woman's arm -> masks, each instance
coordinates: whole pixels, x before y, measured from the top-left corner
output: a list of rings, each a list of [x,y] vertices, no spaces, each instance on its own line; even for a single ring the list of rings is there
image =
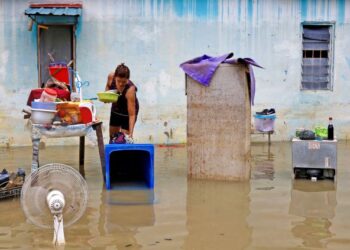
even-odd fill
[[[133,132],[136,120],[136,90],[134,86],[133,86],[129,88],[126,94],[127,104],[129,119],[129,129],[128,133],[131,138],[133,137]]]
[[[106,86],[105,89],[105,91],[107,91],[111,89],[112,80],[113,82],[114,73],[113,72],[108,75]]]

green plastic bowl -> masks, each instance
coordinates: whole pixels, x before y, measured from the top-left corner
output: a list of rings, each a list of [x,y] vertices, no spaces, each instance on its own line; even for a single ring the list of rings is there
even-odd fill
[[[102,102],[109,103],[116,102],[118,100],[119,96],[118,94],[111,92],[100,92],[98,93],[97,94],[97,95],[100,101]]]

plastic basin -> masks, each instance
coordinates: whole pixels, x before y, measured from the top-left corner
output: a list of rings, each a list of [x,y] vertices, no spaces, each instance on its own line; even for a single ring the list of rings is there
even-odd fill
[[[32,107],[31,118],[32,123],[37,124],[52,124],[54,118],[57,111],[55,110],[37,109],[33,109]]]
[[[97,95],[100,101],[103,102],[108,103],[112,102],[116,102],[118,99],[119,95],[115,93],[111,92],[101,92],[97,93]]]

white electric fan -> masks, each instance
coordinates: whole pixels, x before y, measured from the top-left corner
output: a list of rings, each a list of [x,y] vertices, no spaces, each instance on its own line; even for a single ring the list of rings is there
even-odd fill
[[[68,227],[78,220],[83,214],[86,208],[88,197],[88,192],[87,183],[77,170],[71,167],[63,164],[56,163],[53,163],[40,167],[29,176],[26,179],[22,187],[21,196],[21,205],[27,219],[34,224],[42,228],[54,228],[53,244],[57,245],[61,245],[65,244],[64,227]]]

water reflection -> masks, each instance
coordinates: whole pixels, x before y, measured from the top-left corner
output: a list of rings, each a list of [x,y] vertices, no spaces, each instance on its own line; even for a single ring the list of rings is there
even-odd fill
[[[308,180],[291,180],[292,171],[290,143],[279,143],[274,142],[269,149],[266,144],[252,144],[253,167],[251,181],[246,183],[187,180],[187,171],[186,148],[156,148],[155,159],[155,194],[119,193],[107,193],[103,183],[97,148],[86,147],[86,178],[89,188],[89,198],[87,210],[81,219],[65,230],[67,244],[64,249],[183,249],[187,250],[192,249],[208,250],[217,249],[245,249],[249,250],[274,249],[350,249],[349,233],[350,198],[350,169],[348,165],[350,148],[350,143],[338,143],[338,175],[336,187],[333,182],[319,181],[315,183]],[[21,209],[19,199],[0,200],[0,249],[52,249],[53,231],[42,229],[28,223]],[[48,147],[41,152],[41,164],[59,161],[79,169],[78,154],[78,147]],[[30,171],[31,155],[32,149],[27,148],[0,149],[0,156],[3,168],[13,171],[18,167],[27,165],[26,171]],[[151,204],[152,197],[157,199],[155,203]],[[255,171],[261,178],[256,178]]]
[[[138,238],[139,233],[146,228],[153,228],[155,221],[155,213],[153,203],[149,203],[148,197],[152,197],[152,192],[146,192],[146,190],[125,190],[107,191],[102,183],[98,182],[101,187],[93,186],[90,187],[89,207],[82,219],[71,227],[67,236],[67,245],[69,248],[86,249],[94,248],[109,249],[141,249],[145,243],[143,240]]]
[[[275,174],[273,162],[269,161],[262,161],[256,163],[252,173],[252,178],[255,179],[264,179],[273,180],[274,178],[274,172]]]
[[[101,204],[101,209],[100,224],[103,229],[103,231],[109,238],[114,240],[111,243],[118,248],[132,247],[132,249],[140,249],[142,245],[137,240],[135,236],[141,227],[150,227],[154,225],[155,217],[154,207],[150,199],[153,200],[154,194],[152,195],[153,191],[147,192],[144,190],[127,190],[117,191],[119,190],[108,191],[104,190],[102,193]]]
[[[188,179],[187,202],[187,224],[188,236],[185,241],[184,249],[228,249],[227,246],[232,246],[232,249],[243,249],[249,244],[251,236],[251,229],[248,225],[246,219],[250,212],[249,207],[250,200],[249,199],[250,186],[249,182],[228,182]]]
[[[137,188],[139,189],[119,190],[106,190],[106,198],[105,203],[112,205],[145,205],[149,204],[151,205],[155,203],[155,200],[154,189],[141,189]]]
[[[122,228],[125,234],[126,230],[131,232],[135,230],[139,227],[151,226],[154,225],[155,220],[155,216],[153,204],[154,194],[153,190],[121,190],[123,191],[116,190],[106,191],[102,192],[102,201],[103,207],[101,213],[101,219],[106,233],[114,233]],[[131,213],[134,216],[130,216]]]
[[[0,249],[25,249],[24,246],[31,246],[26,248],[29,249],[34,246],[37,249],[47,249],[47,247],[52,247],[52,243],[53,231],[49,230],[44,230],[35,226],[28,221],[25,217],[22,211],[19,198],[9,198],[1,200],[0,213]]]
[[[274,164],[274,154],[271,150],[271,148],[268,144],[268,146],[262,146],[262,151],[257,153],[252,156],[253,160],[252,169],[251,179],[262,179],[273,180],[274,178],[275,173]]]
[[[289,210],[290,214],[303,217],[302,221],[296,221],[292,222],[292,227],[291,231],[295,237],[302,239],[302,245],[305,247],[327,248],[327,239],[331,239],[334,234],[331,233],[330,228],[332,224],[331,221],[335,215],[335,209],[337,204],[336,197],[336,184],[332,181],[326,181],[312,182],[309,180],[292,180],[291,200]]]

